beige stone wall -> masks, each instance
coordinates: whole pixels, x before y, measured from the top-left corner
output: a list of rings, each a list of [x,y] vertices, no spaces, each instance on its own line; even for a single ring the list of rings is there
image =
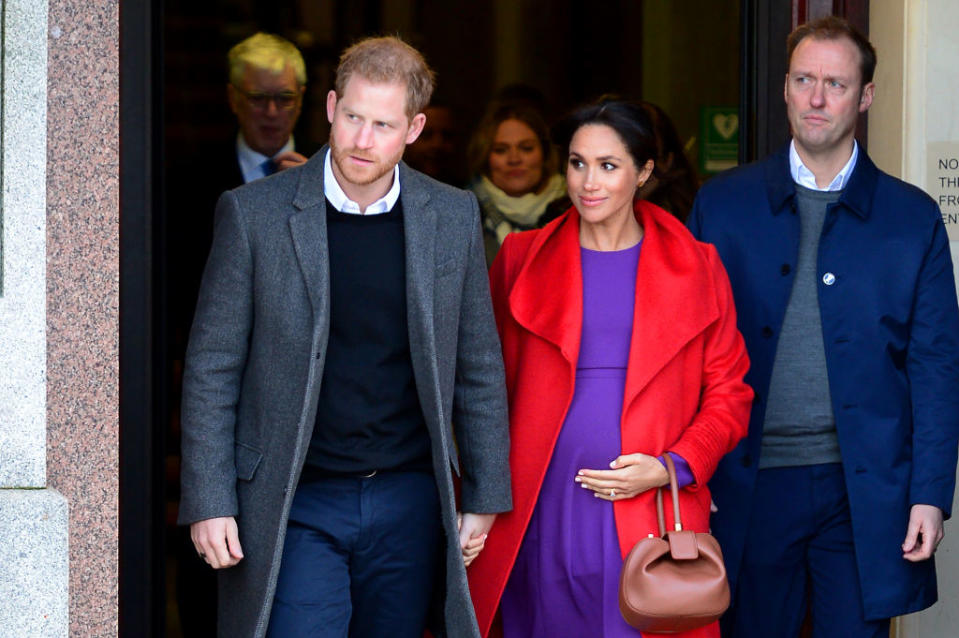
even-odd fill
[[[881,168],[936,195],[938,181],[929,164],[932,154],[942,147],[959,149],[959,111],[956,100],[959,95],[959,75],[954,68],[959,55],[959,41],[955,36],[955,28],[959,23],[959,4],[953,0],[905,0],[901,2],[874,1],[870,3],[870,38],[878,50],[877,86],[875,102],[870,111],[869,128],[870,154]],[[959,624],[959,527],[954,520],[946,522],[944,540],[936,554],[940,601],[928,610],[898,619],[892,631],[899,638],[943,638],[956,635]],[[953,229],[951,245],[954,264],[959,264],[959,242]],[[954,503],[954,511],[959,512],[959,498]]]

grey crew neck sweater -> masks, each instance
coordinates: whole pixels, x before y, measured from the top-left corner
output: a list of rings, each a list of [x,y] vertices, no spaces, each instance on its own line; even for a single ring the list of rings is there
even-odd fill
[[[759,468],[811,465],[825,463],[841,462],[841,458],[829,387],[818,298],[818,287],[821,276],[818,266],[818,245],[828,205],[838,201],[842,191],[816,191],[796,185],[797,201],[801,227],[798,259],[793,287],[786,310],[772,370],[763,430]]]

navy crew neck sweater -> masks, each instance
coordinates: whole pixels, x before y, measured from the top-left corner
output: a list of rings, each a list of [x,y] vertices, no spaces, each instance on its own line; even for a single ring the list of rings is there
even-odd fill
[[[320,476],[365,474],[373,471],[408,470],[432,471],[429,436],[416,390],[409,343],[406,295],[406,267],[402,198],[389,213],[366,216],[339,212],[326,201],[330,274],[331,325],[315,425],[303,474],[303,481]]]

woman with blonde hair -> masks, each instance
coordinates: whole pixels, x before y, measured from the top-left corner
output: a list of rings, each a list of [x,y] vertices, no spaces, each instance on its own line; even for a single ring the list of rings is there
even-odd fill
[[[557,154],[544,118],[534,106],[523,102],[509,101],[494,104],[487,112],[471,140],[468,153],[471,173],[475,176],[469,187],[477,196],[481,207],[487,262],[491,263],[504,239],[509,233],[540,227],[563,212],[568,205],[564,180],[557,172]]]

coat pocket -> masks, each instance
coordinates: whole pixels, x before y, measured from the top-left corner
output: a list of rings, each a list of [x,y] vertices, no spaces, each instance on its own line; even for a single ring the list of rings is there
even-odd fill
[[[447,442],[447,452],[452,470],[456,476],[460,476],[460,469],[458,451],[452,432],[450,432]]]
[[[251,481],[254,475],[262,458],[262,453],[255,448],[241,442],[237,441],[235,447],[235,463],[238,480]]]

